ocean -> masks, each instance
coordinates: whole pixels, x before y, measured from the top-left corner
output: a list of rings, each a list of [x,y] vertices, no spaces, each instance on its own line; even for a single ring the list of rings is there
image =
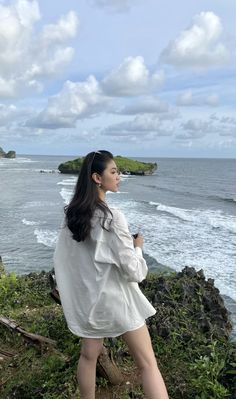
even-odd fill
[[[145,237],[144,252],[157,260],[156,267],[166,266],[178,272],[186,266],[194,267],[198,270],[203,269],[205,277],[215,279],[215,285],[220,291],[224,298],[226,306],[230,311],[234,325],[233,338],[236,339],[236,165],[236,159],[138,158],[143,161],[157,162],[158,168],[154,175],[148,176],[122,176],[118,193],[107,193],[107,201],[110,205],[118,207],[125,213],[132,233],[140,231]],[[20,155],[13,159],[0,159],[0,218],[1,222],[0,237],[0,252],[7,271],[21,274],[52,269],[52,258],[58,232],[63,216],[63,208],[70,199],[77,177],[72,175],[61,175],[57,169],[59,164],[75,157],[61,156],[42,156]]]

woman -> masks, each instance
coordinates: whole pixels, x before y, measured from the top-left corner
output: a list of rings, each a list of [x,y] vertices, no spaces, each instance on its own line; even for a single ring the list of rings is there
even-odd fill
[[[63,309],[68,326],[72,333],[83,338],[81,352],[78,364],[78,377],[81,399],[95,399],[96,363],[102,350],[104,337],[111,337],[122,336],[126,343],[141,373],[143,387],[147,399],[167,399],[168,396],[163,379],[157,366],[145,320],[150,316],[154,315],[156,311],[139,289],[138,283],[145,279],[148,269],[142,254],[143,238],[139,233],[135,239],[130,235],[125,217],[119,210],[109,207],[106,203],[106,191],[117,192],[120,179],[119,174],[112,154],[107,151],[90,152],[84,159],[72,199],[65,209],[65,225],[60,231],[54,256],[55,273]]]

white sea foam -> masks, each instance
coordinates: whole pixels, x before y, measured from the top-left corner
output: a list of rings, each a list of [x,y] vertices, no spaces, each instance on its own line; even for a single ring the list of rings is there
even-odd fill
[[[35,237],[36,235],[37,241],[37,242],[44,245],[48,247],[54,248],[56,243],[58,233],[56,232],[58,231],[45,230],[39,229],[35,229],[34,232]]]
[[[41,207],[45,208],[50,207],[52,206],[55,207],[56,203],[51,201],[31,201],[27,202],[21,207],[25,209],[32,208],[43,208]]]
[[[69,189],[63,188],[60,190],[60,194],[63,199],[65,204],[68,204],[70,202],[73,192],[74,191]]]
[[[33,160],[29,158],[21,157],[17,157],[12,159],[8,160],[11,161],[12,161],[12,162],[17,164],[28,163],[35,163],[39,162],[37,160]]]
[[[122,180],[131,179],[135,179],[135,176],[133,175],[128,175],[120,174],[121,181]]]
[[[22,223],[25,225],[30,226],[32,226],[40,224],[40,222],[31,221],[25,220],[27,219],[22,219]]]
[[[107,194],[128,194],[128,192],[123,191],[119,191],[115,192],[108,191]]]
[[[63,187],[60,191],[60,194],[63,199],[65,204],[68,204],[70,201],[73,194],[73,189],[71,189]],[[74,184],[71,184],[70,181],[65,180],[65,181],[57,183],[57,184],[65,186],[74,186]],[[114,193],[110,191],[107,192],[108,195],[119,194],[127,194],[128,192],[123,191],[119,191]]]
[[[222,228],[227,230],[233,233],[236,233],[236,217],[226,214],[219,210],[214,210],[190,209],[186,209],[168,206],[161,204],[157,204],[156,208],[159,212],[163,212],[170,215],[170,217],[176,217],[186,222],[190,222],[196,225],[202,224],[203,225],[208,224],[214,228]],[[153,201],[148,203],[152,205],[156,205]]]
[[[150,201],[149,204],[155,206],[159,206],[160,204],[156,202]]]
[[[32,163],[37,162],[27,158],[15,158],[11,159],[7,158],[0,158],[0,166],[12,171],[27,170],[28,172],[28,169],[19,168],[17,165]]]
[[[177,271],[181,271],[186,266],[194,267],[198,270],[203,269],[206,278],[213,278],[216,286],[222,294],[229,296],[236,301],[236,293],[235,289],[236,281],[235,275],[236,257],[236,236],[233,234],[229,235],[229,231],[232,233],[235,226],[236,218],[220,211],[195,209],[189,210],[166,206],[162,204],[151,202],[148,209],[146,202],[142,204],[135,201],[125,201],[120,204],[114,195],[109,199],[124,212],[128,220],[131,233],[140,230],[145,239],[144,246],[144,252],[155,258],[160,263],[168,266]],[[156,207],[157,211],[153,211]]]
[[[26,172],[30,172],[32,171],[26,168],[21,168],[17,167],[19,168],[15,167],[16,168],[10,167],[8,167],[4,169],[9,170],[12,172],[17,172],[22,173],[23,171]],[[0,161],[0,166],[2,165]]]
[[[70,186],[74,186],[77,180],[76,177],[70,177],[72,178],[65,179],[57,183],[57,185]]]

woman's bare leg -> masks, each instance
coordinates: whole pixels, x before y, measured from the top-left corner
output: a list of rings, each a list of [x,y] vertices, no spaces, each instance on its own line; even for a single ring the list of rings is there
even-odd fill
[[[127,345],[128,345],[131,356],[133,357],[141,373],[142,383],[145,394],[147,399],[169,399],[168,394],[161,374],[158,368],[149,333],[146,324],[140,328],[136,330],[127,332],[124,334],[122,336]]]
[[[95,399],[96,372],[97,359],[100,354],[102,350],[103,344],[103,339],[82,338],[82,344],[80,356],[78,363],[77,373],[77,377],[80,393],[80,399]]]

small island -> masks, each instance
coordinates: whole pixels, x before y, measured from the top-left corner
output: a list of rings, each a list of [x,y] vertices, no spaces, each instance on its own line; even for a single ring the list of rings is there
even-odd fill
[[[119,155],[114,157],[114,160],[119,170],[122,174],[129,175],[141,175],[141,176],[153,174],[157,167],[157,163],[150,163],[142,162],[128,158]],[[67,174],[79,174],[82,163],[84,158],[81,157],[74,160],[63,163],[58,166],[58,170],[62,173]]]
[[[12,150],[11,150],[6,153],[0,146],[0,158],[15,158],[16,156],[16,152]]]

